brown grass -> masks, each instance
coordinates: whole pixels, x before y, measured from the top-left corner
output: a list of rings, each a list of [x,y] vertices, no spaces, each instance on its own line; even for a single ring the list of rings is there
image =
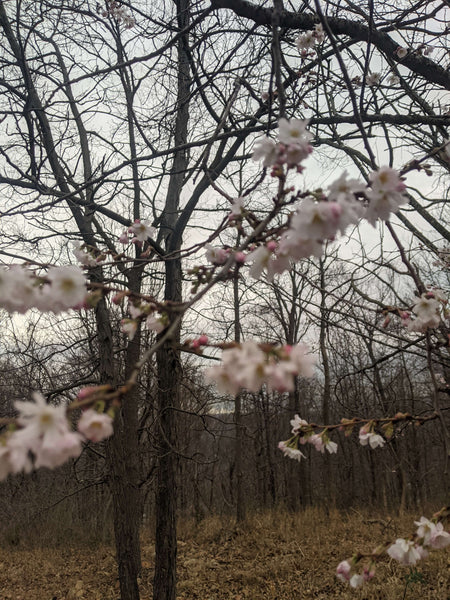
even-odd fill
[[[418,566],[423,581],[410,584],[404,597],[405,582],[410,570],[385,559],[378,567],[376,578],[362,589],[353,591],[334,578],[336,565],[356,550],[369,551],[380,542],[409,535],[415,515],[396,518],[376,517],[353,511],[347,514],[311,509],[295,515],[279,511],[251,516],[244,527],[236,528],[233,519],[214,517],[200,523],[184,522],[180,525],[178,598],[185,600],[304,600],[308,599],[399,600],[449,600],[450,554],[448,550],[433,553],[429,559]],[[12,548],[0,548],[0,600],[119,600],[113,547],[73,548],[64,547],[31,550]],[[151,598],[151,588],[154,546],[144,531],[142,552],[143,564],[141,587],[143,600]]]

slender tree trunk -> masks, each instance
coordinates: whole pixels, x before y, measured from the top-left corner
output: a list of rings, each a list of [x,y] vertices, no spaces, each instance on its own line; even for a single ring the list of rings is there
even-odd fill
[[[324,425],[330,424],[331,383],[329,359],[326,341],[328,329],[328,312],[326,302],[325,261],[321,258],[319,262],[320,274],[320,292],[321,296],[320,309],[320,350],[322,361],[324,377],[323,385],[322,406],[322,421]],[[324,457],[326,478],[328,483],[327,488],[327,492],[330,502],[335,506],[336,500],[336,488],[332,473],[330,456],[326,451]],[[328,509],[328,503],[326,508]]]
[[[242,404],[242,397],[239,392],[235,398],[235,410],[234,414],[235,426],[235,467],[236,489],[236,518],[238,523],[242,523],[246,518],[246,510],[243,485],[243,439],[244,431],[241,412]],[[239,288],[238,272],[234,279],[234,329],[235,341],[240,343],[241,339],[240,311]]]
[[[141,566],[140,539],[139,533],[142,514],[141,496],[139,484],[140,480],[140,464],[138,430],[138,411],[139,393],[136,385],[123,399],[121,408],[115,419],[114,435],[107,445],[107,456],[109,476],[109,484],[112,497],[115,540],[121,596],[121,600],[139,600],[138,578],[140,574]],[[140,330],[128,344],[125,357],[125,380],[129,377],[140,356]],[[129,289],[138,292],[140,287],[140,273],[134,269],[129,276]]]
[[[156,496],[156,547],[153,595],[154,600],[176,600],[176,566],[177,550],[176,527],[176,455],[174,451],[176,440],[176,426],[175,411],[179,405],[179,392],[181,380],[181,370],[179,346],[180,342],[180,328],[166,341],[157,352],[158,390],[158,426],[157,435],[159,448]],[[185,149],[175,153],[160,230],[164,240],[166,250],[171,257],[165,261],[165,300],[169,303],[179,303],[182,299],[182,263],[177,253],[181,245],[181,235],[174,234],[179,212],[180,198],[188,162],[188,158]],[[174,146],[181,146],[186,143],[189,114],[189,100],[191,80],[188,51],[189,38],[187,33],[179,38],[177,45],[178,56],[177,111],[175,122]],[[175,0],[179,30],[185,29],[189,23],[190,0]]]
[[[181,374],[179,343],[180,335],[179,328],[172,338],[165,341],[157,353],[158,385],[158,465],[156,495],[156,534],[155,538],[156,552],[153,600],[175,600],[176,594],[176,565],[177,549],[176,526],[176,510],[177,488],[176,474],[177,464],[174,449],[176,442],[176,426],[175,411],[179,404],[179,393]],[[166,262],[166,298],[181,300],[181,261],[177,258]]]

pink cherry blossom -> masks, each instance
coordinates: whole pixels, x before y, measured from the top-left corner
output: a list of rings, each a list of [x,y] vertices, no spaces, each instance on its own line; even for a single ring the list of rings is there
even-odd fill
[[[430,547],[434,549],[442,549],[450,545],[450,533],[444,530],[442,522],[437,523],[435,528],[431,535],[429,542]]]
[[[347,560],[343,560],[345,561],[340,562],[336,570],[336,576],[340,581],[347,582],[350,580],[351,565],[349,561]]]
[[[214,265],[221,265],[225,264],[229,256],[229,251],[223,248],[213,247],[208,244],[205,246],[206,250],[206,259]]]

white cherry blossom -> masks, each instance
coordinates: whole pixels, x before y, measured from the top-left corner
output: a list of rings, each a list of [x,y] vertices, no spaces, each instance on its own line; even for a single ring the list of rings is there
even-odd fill
[[[63,266],[61,267],[54,267],[49,270],[46,277],[51,286],[44,286],[44,300],[47,304],[47,310],[58,312],[83,304],[87,294],[86,285],[86,280],[82,271],[78,266]]]
[[[110,437],[113,433],[113,421],[111,417],[104,413],[100,413],[92,409],[88,409],[82,413],[77,426],[78,431],[87,439],[93,442],[98,442]]]
[[[414,541],[398,538],[395,543],[388,548],[387,553],[390,557],[404,565],[415,565],[421,558],[421,554],[418,550],[416,546]]]
[[[138,241],[143,242],[150,238],[154,237],[156,230],[150,223],[148,220],[137,220],[129,227],[128,232],[133,235],[134,235],[134,239]]]
[[[268,167],[274,165],[277,160],[277,146],[274,140],[267,137],[263,137],[258,140],[257,141],[251,158],[255,161],[263,160],[263,166]]]
[[[307,143],[313,139],[313,135],[306,129],[310,119],[305,120],[295,119],[288,120],[282,117],[278,122],[279,126],[279,141],[285,145],[295,145],[302,146],[306,141]]]
[[[302,458],[306,460],[306,456],[298,449],[289,447],[285,442],[279,442],[278,447],[285,455],[286,456],[299,462],[300,462]]]

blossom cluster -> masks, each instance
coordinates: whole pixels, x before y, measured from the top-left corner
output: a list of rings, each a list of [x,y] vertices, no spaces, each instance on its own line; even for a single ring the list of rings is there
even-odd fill
[[[296,46],[300,52],[302,57],[305,58],[308,54],[308,50],[313,50],[317,42],[319,44],[323,42],[325,38],[325,35],[322,24],[316,24],[314,30],[309,30],[304,33],[298,35],[296,39]]]
[[[221,392],[235,395],[243,388],[255,393],[265,384],[272,390],[282,392],[293,391],[295,378],[297,376],[311,377],[314,372],[314,366],[317,358],[309,353],[309,349],[305,344],[301,343],[294,346],[270,347],[263,347],[252,341],[247,341],[232,348],[224,350],[221,365],[209,368],[206,372],[207,379],[216,383],[218,388]]]
[[[369,557],[369,564],[363,567],[362,572],[358,572],[357,566],[364,556],[356,554],[352,558],[340,562],[336,571],[336,577],[340,580],[349,584],[354,588],[359,587],[375,575],[375,562],[386,552],[391,558],[404,565],[413,566],[420,560],[425,559],[428,555],[430,550],[436,550],[443,549],[450,545],[450,533],[444,530],[443,523],[436,519],[430,520],[422,516],[420,520],[415,522],[418,530],[408,539],[398,538],[394,544],[374,551]]]
[[[73,253],[76,258],[80,264],[86,267],[95,267],[103,264],[105,260],[106,256],[95,248],[87,245],[83,243],[75,243],[73,249]]]
[[[299,445],[311,444],[315,449],[323,454],[326,450],[330,453],[336,453],[338,448],[337,444],[329,439],[328,432],[326,428],[320,433],[315,433],[313,427],[306,421],[298,416],[300,415],[296,415],[290,422],[292,429],[293,437],[289,440],[279,442],[278,447],[286,456],[300,462],[302,458],[307,458],[299,449]]]
[[[169,324],[167,313],[159,313],[154,305],[144,302],[134,302],[130,301],[128,304],[128,311],[132,318],[125,318],[121,320],[121,331],[126,334],[131,341],[135,337],[139,322],[143,322],[146,328],[158,334],[162,332]]]
[[[300,163],[307,158],[312,151],[312,146],[309,144],[313,137],[311,133],[307,131],[308,120],[291,119],[289,122],[286,118],[281,118],[278,123],[279,127],[278,143],[267,137],[262,138],[257,142],[252,156],[253,160],[257,161],[262,159],[264,167],[273,166],[272,174],[276,174],[278,170],[285,165],[289,168],[296,168],[299,173],[303,168]]]
[[[19,414],[17,421],[20,428],[8,432],[0,438],[0,480],[5,479],[10,473],[29,472],[34,468],[44,467],[53,468],[61,465],[70,458],[74,458],[80,455],[83,442],[88,441],[98,442],[112,435],[113,431],[111,416],[98,412],[91,408],[84,411],[78,421],[77,432],[72,430],[66,415],[66,407],[62,405],[50,405],[40,393],[34,392],[33,397],[34,402],[24,401],[19,401],[14,404]]]
[[[286,457],[299,461],[303,458],[306,458],[299,448],[300,445],[310,444],[318,451],[322,453],[326,450],[330,453],[336,453],[338,447],[336,443],[330,440],[329,434],[330,432],[330,427],[313,425],[296,415],[290,422],[293,436],[288,440],[279,442],[278,447]],[[374,421],[369,421],[362,426],[359,431],[359,440],[361,445],[368,446],[372,449],[379,447],[383,447],[385,443],[385,439],[380,435],[375,432],[375,425]],[[354,421],[348,421],[344,420],[343,424],[338,428],[345,431],[348,436],[353,428]],[[315,429],[320,429],[321,431],[317,433]],[[336,430],[336,425],[331,428]]]
[[[370,175],[370,189],[356,179],[349,179],[346,171],[328,186],[328,194],[319,200],[309,197],[302,200],[290,218],[288,227],[280,236],[279,241],[271,240],[252,251],[245,258],[246,262],[253,261],[253,265],[250,270],[250,275],[258,279],[266,268],[270,280],[274,275],[289,269],[291,261],[297,261],[312,256],[321,257],[325,242],[334,240],[339,234],[343,235],[349,226],[357,224],[362,216],[374,226],[378,218],[388,220],[391,213],[397,212],[400,206],[408,201],[403,194],[405,186],[398,173],[389,167],[383,167]],[[369,204],[364,205],[359,198],[363,193]]]
[[[16,312],[23,313],[32,308],[36,308],[41,311],[58,313],[72,308],[77,309],[84,307],[87,294],[86,281],[82,270],[76,266],[63,266],[50,268],[45,276],[39,277],[33,272],[27,268],[19,265],[14,265],[9,268],[0,268],[0,307],[11,313]]]
[[[135,26],[136,23],[134,18],[126,11],[125,7],[121,6],[120,3],[115,0],[106,0],[106,9],[102,9],[100,5],[98,5],[98,12],[105,18],[110,17],[114,19],[118,24],[123,23],[126,29],[130,29]]]
[[[290,262],[313,256],[321,257],[325,242],[332,241],[339,235],[343,235],[349,226],[357,224],[362,217],[374,226],[377,219],[388,220],[391,214],[397,212],[400,206],[407,203],[408,199],[404,194],[406,187],[399,173],[390,167],[385,166],[369,174],[369,186],[360,181],[349,177],[346,171],[328,186],[327,195],[321,190],[306,197],[295,207],[287,223],[274,238],[253,248],[246,256],[241,251],[235,254],[236,263],[251,262],[250,276],[258,279],[266,268],[270,280],[276,273],[282,273],[290,267]],[[306,129],[308,121],[281,118],[279,122],[278,142],[268,137],[261,138],[255,146],[253,158],[256,162],[261,160],[264,167],[272,167],[272,176],[281,176],[284,166],[299,171],[303,169],[302,162],[312,151],[311,145],[312,135]],[[224,264],[230,255],[231,250],[208,247],[206,258],[214,264]],[[237,198],[232,207],[229,220],[233,221],[246,212],[242,198]]]
[[[441,290],[437,289],[431,289],[422,294],[414,300],[414,304],[412,309],[412,313],[406,312],[402,312],[402,321],[409,331],[423,332],[430,328],[435,328],[440,325],[441,319],[449,316],[447,308],[447,299]]]

